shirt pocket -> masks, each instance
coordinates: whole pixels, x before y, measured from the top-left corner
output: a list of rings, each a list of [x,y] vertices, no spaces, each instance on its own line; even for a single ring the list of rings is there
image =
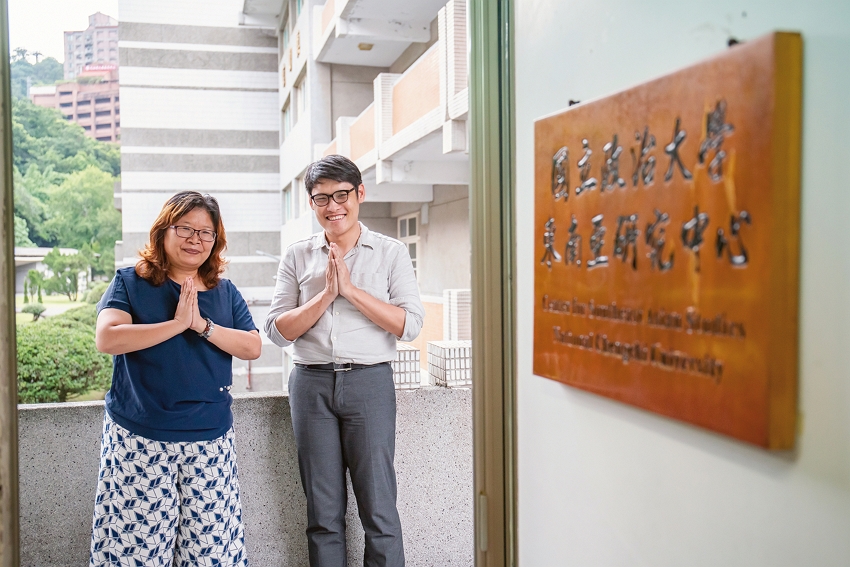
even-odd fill
[[[351,275],[351,281],[357,287],[365,291],[374,297],[384,302],[389,302],[388,278],[386,274],[381,272],[375,273],[368,273],[356,273]]]

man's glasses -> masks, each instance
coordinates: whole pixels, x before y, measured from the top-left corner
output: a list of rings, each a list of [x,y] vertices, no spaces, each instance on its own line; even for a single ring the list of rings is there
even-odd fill
[[[208,230],[197,230],[187,226],[180,226],[170,225],[168,228],[174,229],[177,236],[186,239],[193,237],[197,233],[201,241],[208,242],[214,242],[217,236],[215,232]]]
[[[321,207],[326,206],[332,197],[335,203],[341,204],[344,203],[348,200],[350,192],[355,191],[357,188],[352,188],[348,190],[341,190],[337,191],[332,194],[327,194],[319,193],[309,196],[315,205]]]

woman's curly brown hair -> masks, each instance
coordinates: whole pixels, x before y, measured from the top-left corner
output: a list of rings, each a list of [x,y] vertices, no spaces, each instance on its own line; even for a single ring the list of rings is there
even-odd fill
[[[217,285],[227,263],[222,255],[226,247],[226,235],[217,200],[212,196],[194,191],[183,191],[172,196],[164,205],[150,231],[149,241],[140,252],[141,260],[135,265],[135,270],[138,275],[156,286],[162,285],[167,278],[169,266],[164,247],[165,234],[169,227],[176,224],[181,218],[194,209],[199,208],[206,210],[209,214],[215,227],[216,237],[209,257],[199,269],[198,274],[206,287],[210,290]]]

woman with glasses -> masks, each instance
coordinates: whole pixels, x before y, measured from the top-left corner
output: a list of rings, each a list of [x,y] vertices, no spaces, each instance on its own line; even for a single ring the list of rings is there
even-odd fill
[[[210,196],[187,190],[168,199],[150,230],[150,239],[135,267],[119,269],[98,306],[96,348],[114,356],[113,380],[106,398],[100,469],[93,522],[90,566],[109,565],[183,566],[206,565],[246,566],[231,409],[232,357],[248,360],[259,358],[262,342],[242,295],[229,280],[222,278],[226,237],[217,201]]]

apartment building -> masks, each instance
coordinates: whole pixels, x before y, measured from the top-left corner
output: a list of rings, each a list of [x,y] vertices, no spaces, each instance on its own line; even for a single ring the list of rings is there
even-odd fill
[[[76,80],[48,86],[30,87],[30,98],[34,104],[59,110],[67,120],[79,124],[88,136],[104,142],[120,142],[120,105],[118,71],[117,64],[93,64],[83,66]]]
[[[84,31],[64,31],[64,49],[65,53],[64,76],[66,80],[75,79],[83,70],[85,66],[100,63],[118,64],[118,23],[116,19],[102,13],[98,12],[88,17],[89,25]]]
[[[323,4],[300,0],[244,0],[244,21],[276,26],[278,38],[278,117],[280,125],[281,248],[320,229],[309,207],[302,176],[308,164],[324,155],[341,154],[353,159],[363,172],[367,198],[361,209],[361,219],[369,228],[406,242],[416,270],[426,310],[425,328],[413,345],[420,349],[422,368],[427,367],[425,342],[444,339],[469,339],[468,292],[466,306],[448,310],[444,300],[445,291],[470,288],[470,268],[467,129],[468,99],[467,74],[466,3],[462,0],[420,0],[416,2],[388,2],[384,0],[328,0]],[[444,311],[447,318],[464,318],[466,322],[444,320]]]
[[[135,264],[138,250],[147,242],[150,226],[165,201],[179,190],[195,190],[215,196],[220,204],[228,238],[227,258],[229,263],[225,276],[233,281],[248,302],[258,328],[262,327],[273,292],[280,247],[280,206],[277,36],[274,28],[241,25],[240,5],[232,0],[118,0],[121,19],[119,26],[120,90],[122,105],[122,181],[118,198],[123,218],[123,239],[116,244],[116,262],[119,266]],[[280,390],[282,386],[281,350],[267,341],[260,360],[234,363],[234,390]]]

